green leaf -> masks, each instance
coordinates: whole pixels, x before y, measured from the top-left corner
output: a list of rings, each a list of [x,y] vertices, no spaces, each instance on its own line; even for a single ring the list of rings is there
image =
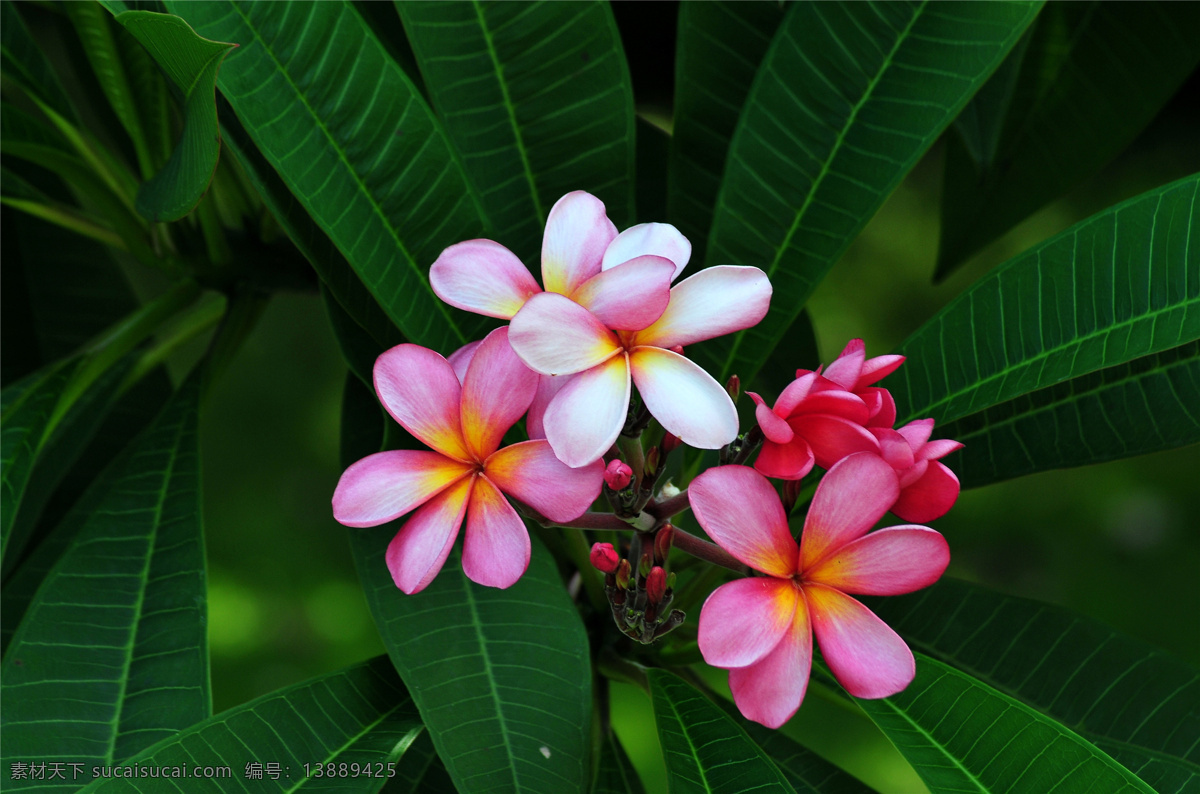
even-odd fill
[[[613,732],[609,731],[601,744],[599,762],[591,790],[591,794],[645,794],[645,788],[624,749]]]
[[[942,203],[941,239],[935,278],[942,279],[969,256],[1039,208],[1091,176],[1126,147],[1145,128],[1200,62],[1200,8],[1191,3],[1114,4],[1094,2],[1048,4],[1031,31],[1027,51],[1015,52],[993,78],[1000,86],[986,86],[963,113],[982,119],[980,134],[991,146],[972,148],[952,139],[948,149]]]
[[[17,9],[18,4],[9,0],[4,0],[0,5],[0,66],[5,76],[15,80],[44,102],[61,116],[73,120],[76,116],[56,73],[32,36]]]
[[[407,339],[446,354],[481,335],[486,318],[451,309],[434,296],[428,282],[428,268],[447,244],[483,236],[482,214],[448,140],[413,86],[351,6],[343,3],[169,3],[168,7],[185,17],[202,35],[240,43],[221,72],[219,85],[254,142],[291,191],[337,247]]]
[[[1200,337],[1200,250],[1190,240],[1197,218],[1199,174],[1146,193],[1089,218],[1048,241],[1008,261],[977,282],[911,336],[898,351],[909,358],[886,383],[908,418],[931,416],[944,423],[1062,381],[1176,347]]]
[[[390,780],[385,790],[387,794],[458,794],[434,747],[428,730],[421,733],[408,748],[396,766],[397,773],[395,778]]]
[[[385,656],[277,691],[207,719],[125,761],[131,766],[191,770],[196,767],[232,767],[230,777],[206,779],[207,789],[221,792],[304,791],[380,791],[391,779],[388,775],[423,729],[411,700]],[[84,792],[160,792],[168,783],[114,778],[90,783]],[[191,787],[186,784],[174,783],[180,791]],[[330,773],[324,772],[325,765],[334,765]]]
[[[402,335],[335,245],[313,220],[304,207],[289,191],[279,176],[254,145],[245,129],[226,104],[222,124],[225,144],[234,154],[251,184],[295,246],[314,268],[340,311],[348,316],[349,320],[368,334],[375,346],[375,354],[404,341]]]
[[[970,792],[1002,793],[1040,791],[1059,793],[1090,792],[1155,794],[1151,788],[1120,764],[1066,726],[965,673],[917,652],[916,679],[901,693],[882,700],[858,700],[858,704],[870,716],[911,763],[934,794]]]
[[[199,203],[215,173],[220,151],[220,133],[215,104],[215,90],[218,71],[224,58],[237,44],[210,40],[196,34],[182,18],[145,11],[128,11],[118,15],[115,19],[142,43],[182,93],[184,122],[181,138],[164,168],[138,189],[137,209],[146,218],[156,221],[172,221],[184,217]]]
[[[757,70],[787,9],[782,3],[754,2],[704,2],[681,4],[679,12],[674,105],[674,125],[669,159],[668,218],[693,244],[692,261],[698,265],[704,262],[707,242],[728,150],[743,106]]]
[[[111,15],[97,2],[78,2],[69,4],[66,8],[92,70],[114,113],[133,144],[140,171],[146,179],[153,171],[151,154],[138,106],[110,25]]]
[[[761,65],[734,134],[710,232],[705,265],[728,264],[760,266],[771,279],[774,291],[768,316],[755,328],[694,347],[698,362],[721,379],[735,371],[751,381],[796,318],[813,289],[869,219],[1000,62],[1036,14],[1040,3],[886,3],[796,3],[791,6]]]
[[[38,456],[52,429],[51,421],[61,397],[78,366],[78,359],[72,359],[45,368],[4,389],[0,396],[0,498],[0,557],[9,568],[8,549],[16,516]]]
[[[765,752],[716,705],[676,675],[660,669],[649,669],[646,674],[649,681],[658,731],[666,763],[671,794],[694,792],[739,794],[748,791],[794,792],[792,788]]]
[[[431,584],[417,595],[406,595],[393,584],[384,556],[389,542],[399,523],[375,530],[349,529],[355,560],[375,622],[394,662],[414,698],[444,764],[460,793],[525,791],[552,794],[585,790],[590,774],[591,669],[587,635],[572,601],[568,598],[552,558],[535,536],[530,568],[516,584],[505,591],[478,585],[464,577],[458,553],[452,554]]]
[[[957,474],[964,489],[1049,469],[1074,467],[1175,448],[1200,441],[1200,340],[1082,376],[1004,402],[939,428],[938,434],[964,443],[967,447],[943,461]]]
[[[869,600],[873,610],[904,637],[914,649],[953,666],[1064,725],[1095,744],[1162,794],[1191,792],[1200,780],[1200,746],[1194,741],[1200,724],[1200,673],[1168,655],[1083,616],[1055,606],[997,593],[965,582],[944,579],[932,587],[907,596]]]
[[[630,224],[633,210],[634,118],[632,87],[617,28],[609,4],[598,2],[472,3],[396,2],[431,100],[473,183],[499,240],[527,263],[538,263],[546,216],[555,202],[568,191],[584,189],[599,197],[619,228]]]
[[[126,455],[73,544],[44,581],[4,657],[1,689],[5,704],[0,739],[12,757],[106,765],[134,755],[151,744],[209,716],[211,707],[205,634],[204,565],[199,499],[199,475],[196,422],[199,378],[192,377]]]

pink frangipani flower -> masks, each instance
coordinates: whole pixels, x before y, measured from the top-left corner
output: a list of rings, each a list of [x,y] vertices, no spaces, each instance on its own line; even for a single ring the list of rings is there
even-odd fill
[[[869,427],[893,427],[896,417],[895,402],[887,389],[871,385],[895,371],[904,361],[906,357],[899,355],[886,355],[867,359],[865,355],[865,342],[861,339],[852,339],[835,361],[822,371],[822,376],[837,386],[860,397],[868,407],[869,419],[862,424]],[[798,371],[797,376],[803,375],[803,371]]]
[[[878,439],[883,457],[898,474],[901,492],[891,511],[905,521],[920,522],[931,521],[942,516],[953,506],[960,492],[960,484],[956,475],[938,459],[964,447],[962,443],[948,439],[930,440],[935,421],[931,418],[914,421],[898,429],[870,427],[869,431]]]
[[[721,586],[707,598],[700,616],[698,644],[707,664],[730,670],[730,687],[739,710],[748,718],[772,728],[780,727],[796,712],[804,697],[811,668],[813,633],[836,679],[855,697],[883,698],[903,690],[915,677],[914,657],[902,639],[851,594],[894,596],[934,584],[949,563],[949,549],[942,535],[926,527],[909,525],[890,527],[866,534],[897,498],[900,489],[894,469],[876,455],[858,452],[833,465],[819,485],[807,515],[799,546],[791,536],[781,501],[767,480],[748,466],[724,466],[708,470],[694,480],[689,490],[692,510],[709,536],[736,559],[766,575],[741,579]]]
[[[603,463],[572,469],[557,459],[546,440],[526,441],[498,449],[504,433],[526,412],[537,388],[537,377],[511,352],[505,327],[490,333],[474,351],[461,383],[450,362],[431,350],[406,343],[382,353],[374,367],[374,387],[388,414],[432,450],[381,451],[356,462],[343,473],[332,498],[335,520],[352,527],[377,526],[416,510],[388,546],[386,560],[396,585],[409,595],[425,588],[442,568],[465,519],[466,527],[462,557],[465,574],[477,583],[505,589],[515,583],[528,567],[532,547],[522,519],[505,499],[505,493],[529,505],[554,522],[570,520],[582,514],[598,496],[603,479]]]

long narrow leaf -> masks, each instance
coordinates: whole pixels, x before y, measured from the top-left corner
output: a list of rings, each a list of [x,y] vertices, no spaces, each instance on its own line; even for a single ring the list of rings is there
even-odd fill
[[[411,2],[396,3],[433,104],[459,152],[499,240],[529,264],[537,263],[547,213],[560,196],[573,190],[586,189],[604,201],[609,217],[622,227],[632,222],[634,118],[632,89],[619,35],[609,5],[598,1],[518,3],[471,1],[457,3]]]
[[[770,312],[759,325],[739,335],[719,338],[694,348],[697,360],[721,378],[736,370],[744,380],[753,378],[803,307],[816,285],[888,196],[1004,57],[1036,14],[1040,3],[797,3],[791,6],[759,70],[733,138],[709,237],[706,265],[729,264],[761,266],[775,287]]]
[[[905,597],[874,600],[871,607],[919,651],[953,666],[1068,727],[1112,756],[1162,794],[1183,794],[1200,784],[1200,745],[1194,741],[1200,726],[1200,672],[1168,655],[1083,616],[1058,607],[998,593],[965,582],[944,579],[933,587]]]
[[[18,3],[6,0],[0,4],[0,66],[6,76],[18,81],[60,115],[70,120],[75,120],[75,112],[56,73],[34,39],[17,10]]]
[[[946,461],[966,489],[1053,468],[1067,468],[1165,450],[1200,442],[1200,341],[1193,342],[1086,375],[1012,399],[939,428],[939,434],[962,442],[967,446]]]
[[[668,781],[672,794],[688,794],[692,792],[740,794],[749,790],[792,794],[794,790],[762,749],[711,701],[676,675],[661,669],[651,669],[646,672],[651,688],[655,717],[667,767]]]
[[[1200,337],[1200,251],[1193,229],[1200,220],[1200,178],[1199,174],[1152,191],[1093,216],[1001,266],[967,290],[908,339],[900,349],[909,359],[887,383],[910,417],[933,417],[942,423],[1071,378],[1179,346]]]
[[[240,44],[223,66],[218,84],[261,152],[347,260],[390,317],[411,341],[447,353],[482,334],[483,318],[450,309],[434,296],[428,282],[428,268],[447,244],[484,235],[482,215],[447,139],[414,87],[348,3],[312,3],[170,2],[167,7],[187,20],[204,37]]]
[[[199,477],[196,422],[199,378],[193,377],[136,443],[69,549],[45,580],[5,656],[0,687],[5,705],[0,723],[0,739],[11,756],[108,766],[208,716],[211,710],[205,633],[204,568],[199,507]],[[66,784],[58,790],[73,790],[78,786]]]

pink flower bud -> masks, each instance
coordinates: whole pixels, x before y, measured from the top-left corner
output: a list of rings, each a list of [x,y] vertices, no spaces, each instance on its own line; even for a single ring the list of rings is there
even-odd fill
[[[615,573],[620,563],[619,557],[615,549],[611,543],[596,543],[591,547],[590,557],[590,561],[593,566],[600,571],[606,574],[611,574]]]
[[[651,476],[657,471],[660,453],[658,447],[653,447],[646,456],[644,466],[644,471],[647,476]]]
[[[624,589],[628,589],[632,573],[631,565],[627,559],[622,559],[618,567],[616,574],[616,583],[619,588]]]
[[[675,531],[673,525],[667,523],[660,528],[657,532],[654,539],[654,554],[655,562],[659,564],[665,563],[669,554]]]
[[[729,379],[726,384],[726,390],[732,400],[736,403],[737,400],[740,394],[740,379],[738,375],[734,374]]]
[[[648,602],[652,604],[659,604],[663,600],[666,590],[667,575],[663,568],[658,566],[654,566],[647,576],[645,584]]]
[[[604,473],[604,479],[609,488],[615,491],[619,491],[625,489],[630,484],[632,477],[632,469],[625,463],[619,459],[611,461]]]
[[[679,446],[681,442],[679,438],[671,433],[665,433],[660,446],[663,456],[670,454],[673,451]]]

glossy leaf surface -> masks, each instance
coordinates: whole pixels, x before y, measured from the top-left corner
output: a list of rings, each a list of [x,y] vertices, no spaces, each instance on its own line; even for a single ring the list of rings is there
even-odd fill
[[[210,715],[205,614],[205,575],[199,504],[199,477],[196,429],[198,378],[193,376],[125,457],[74,542],[44,581],[3,659],[4,706],[2,736],[6,751],[16,757],[106,765],[133,755]]]
[[[235,793],[273,791],[332,791],[377,792],[390,782],[389,767],[398,761],[423,729],[412,702],[385,656],[373,660],[272,693],[209,718],[127,760],[133,765],[164,769],[230,766],[230,776],[203,780],[206,790]],[[158,792],[168,789],[187,790],[195,781],[112,779],[95,781],[83,790],[89,792]]]
[[[348,529],[371,611],[392,659],[413,696],[445,767],[460,792],[556,792],[585,790],[589,777],[591,669],[584,626],[562,585],[552,558],[535,538],[530,568],[512,588],[502,590],[480,586],[465,578],[457,551],[427,589],[409,597],[395,587],[383,556],[388,543],[399,526],[398,522],[375,530]]]
[[[770,312],[760,324],[743,333],[696,346],[696,358],[720,380],[737,370],[744,380],[752,379],[794,320],[813,289],[894,188],[1005,56],[1037,12],[1038,3],[889,3],[792,4],[763,61],[733,138],[709,237],[706,265],[730,264],[759,266],[770,276],[774,291]]]
[[[1200,442],[1200,342],[1194,342],[1098,371],[1021,396],[938,428],[936,434],[965,443],[966,447],[944,461],[959,476],[962,487],[969,488],[1053,468],[1067,468],[1165,450]]]
[[[468,176],[477,188],[497,241],[514,251],[538,274],[543,227],[549,210],[562,195],[574,190],[585,189],[604,201],[608,215],[621,229],[631,223],[634,140],[632,90],[618,31],[607,2],[472,2],[396,2],[433,105],[461,156]]]
[[[947,154],[937,277],[942,278],[978,249],[1095,172],[1129,145],[1167,102],[1200,61],[1200,7],[1190,3],[1139,4],[1084,2],[1048,4],[1031,30],[1027,48],[1017,48],[992,80],[1009,84],[984,88],[963,113],[981,124],[967,147],[952,135]]]
[[[935,794],[967,791],[994,794],[1049,790],[1063,794],[1104,791],[1109,794],[1154,794],[1151,788],[1116,761],[1064,725],[962,671],[917,652],[917,676],[904,692],[883,700],[858,700],[859,704],[901,751]]]
[[[646,672],[651,688],[656,723],[666,762],[670,789],[673,794],[761,791],[790,794],[794,791],[764,751],[712,702],[676,675],[661,669],[651,669]]]
[[[215,102],[215,89],[218,72],[225,57],[236,44],[210,40],[198,35],[179,17],[145,11],[128,11],[117,16],[117,21],[142,43],[183,95],[183,128],[182,135],[165,167],[138,189],[137,210],[150,220],[161,221],[177,220],[190,212],[201,200],[215,172],[220,151],[220,137]]]
[[[1010,260],[974,284],[914,334],[897,351],[909,357],[905,365],[885,382],[910,418],[930,416],[943,423],[1068,379],[1176,347],[1200,337],[1200,253],[1195,241],[1200,175],[1159,188],[1091,217],[1050,240]]]
[[[482,334],[483,318],[449,309],[431,293],[427,270],[445,246],[482,235],[484,229],[477,203],[447,139],[421,97],[349,3],[171,3],[168,7],[185,18],[203,36],[240,44],[221,71],[219,85],[256,145],[295,196],[334,243],[390,317],[411,341],[446,354]]]
[[[948,664],[1068,727],[1095,744],[1160,792],[1181,793],[1193,789],[1200,779],[1200,748],[1194,740],[1200,730],[1200,673],[1168,655],[1082,615],[1047,604],[998,593],[963,581],[944,579],[935,586],[907,596],[872,600],[871,607],[915,649]]]

